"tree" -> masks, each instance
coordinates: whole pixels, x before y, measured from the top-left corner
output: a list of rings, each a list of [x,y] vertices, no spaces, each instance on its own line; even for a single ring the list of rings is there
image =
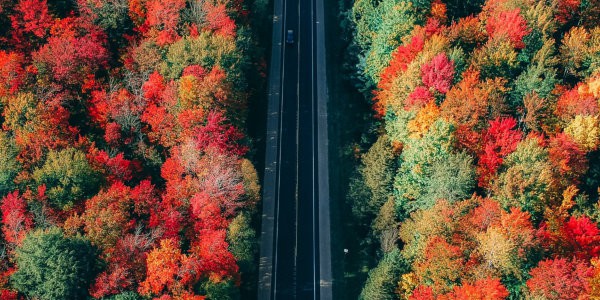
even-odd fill
[[[131,291],[127,292],[125,292],[120,294],[114,295],[105,299],[109,300],[142,300],[143,298],[136,293]]]
[[[132,34],[133,24],[129,16],[129,9],[127,1],[116,0],[99,2],[91,0],[78,0],[78,9],[81,14],[93,20],[95,24],[99,25],[109,36],[110,42],[115,43],[114,47],[125,46],[122,40],[125,34]]]
[[[218,153],[219,151],[209,148],[207,153],[202,157],[198,163],[199,167],[196,171],[198,175],[199,183],[198,189],[211,198],[211,201],[218,205],[224,217],[229,218],[234,216],[242,208],[252,205],[253,203],[247,201],[248,199],[244,197],[245,190],[243,185],[245,180],[242,178],[240,162],[237,157]]]
[[[130,196],[131,190],[120,182],[116,182],[107,189],[99,193],[85,202],[85,211],[82,217],[85,223],[85,228],[86,235],[94,245],[104,250],[113,248],[116,244],[119,238],[123,236],[134,226],[134,222],[131,218],[129,212],[132,206],[133,202]]]
[[[83,26],[77,28],[76,21],[71,18],[65,18],[56,22],[51,30],[54,34],[49,37],[47,43],[43,45],[40,49],[33,53],[33,60],[38,72],[38,76],[44,76],[48,82],[56,81],[63,84],[70,85],[81,84],[84,78],[107,66],[108,60],[108,52],[104,46],[104,40],[103,33],[97,28],[92,27],[85,30]],[[84,32],[82,35],[75,32]]]
[[[430,101],[421,109],[416,114],[414,119],[410,120],[407,124],[407,128],[409,132],[409,137],[414,139],[421,138],[428,132],[434,122],[439,118],[440,112],[439,108],[434,101]]]
[[[479,187],[487,187],[490,181],[495,175],[498,169],[503,162],[503,158],[515,150],[522,136],[521,132],[515,129],[516,124],[516,120],[512,118],[498,118],[489,122],[490,126],[483,134],[482,151],[480,151],[478,161]]]
[[[408,66],[423,48],[424,42],[422,38],[418,36],[414,36],[407,45],[401,45],[393,52],[388,66],[383,69],[380,75],[380,80],[378,84],[379,91],[375,91],[375,99],[374,108],[378,115],[379,116],[384,116],[387,108],[388,99],[389,95],[385,91],[390,89],[394,80],[404,72],[407,71]],[[427,103],[432,96],[425,88],[420,89],[416,88],[412,95],[409,105],[415,102],[419,102],[423,104]]]
[[[396,204],[400,211],[399,216],[400,220],[405,218],[418,209],[424,209],[432,206],[436,203],[429,201],[432,199],[423,197],[428,190],[431,180],[431,175],[433,163],[438,160],[442,161],[447,159],[450,154],[451,149],[454,139],[453,137],[454,127],[440,118],[431,125],[428,131],[422,138],[410,139],[410,143],[405,146],[400,157],[400,167],[397,172],[394,183],[394,196],[396,200]]]
[[[211,30],[215,31],[216,34],[227,36],[235,36],[236,29],[236,25],[234,21],[228,16],[226,11],[226,7],[224,3],[214,5],[211,1],[205,1],[203,4],[203,9],[206,15],[205,16],[206,22],[208,23],[207,27]]]
[[[205,151],[210,148],[212,148],[224,154],[232,154],[242,156],[246,153],[248,148],[242,145],[238,145],[238,143],[244,136],[234,127],[230,125],[227,125],[227,119],[222,113],[216,112],[210,112],[207,117],[206,124],[197,129],[196,144],[199,151]]]
[[[218,282],[228,278],[234,278],[239,270],[235,258],[229,250],[229,245],[226,239],[226,230],[212,230],[208,229],[200,231],[198,241],[193,247],[192,251],[198,256],[200,269],[202,273],[208,275],[209,279]]]
[[[513,44],[506,36],[500,36],[499,38],[491,39],[483,46],[474,50],[473,55],[472,63],[476,68],[480,70],[481,77],[485,79],[499,77],[509,78],[513,77],[518,66],[517,53]]]
[[[256,232],[251,226],[251,218],[247,214],[241,213],[232,220],[227,229],[227,241],[229,245],[229,250],[235,258],[237,263],[240,267],[240,271],[244,274],[255,270],[254,258],[258,249],[256,239]]]
[[[598,23],[599,19],[598,18],[600,11],[598,8],[598,4],[599,4],[597,0],[593,0],[589,1],[581,1],[583,2],[581,6],[583,11],[582,12],[582,18],[583,22],[587,27],[591,27]]]
[[[0,208],[2,212],[2,232],[7,243],[19,244],[27,233],[33,226],[33,219],[30,213],[28,212],[26,203],[24,198],[20,196],[18,191],[10,193],[2,199],[2,204]]]
[[[257,205],[261,198],[261,187],[259,181],[258,173],[255,167],[249,159],[243,158],[241,160],[241,171],[243,179],[243,185],[244,187],[246,200],[248,204],[248,208],[253,209]]]
[[[600,272],[599,265],[598,265],[600,261],[596,258],[593,258],[590,262],[590,263],[592,267],[592,275],[589,279],[588,281],[589,285],[589,294],[590,298],[592,298],[600,296]]]
[[[514,47],[519,49],[524,48],[523,37],[531,32],[527,29],[527,24],[520,14],[520,9],[516,9],[509,11],[503,11],[496,15],[491,17],[487,20],[486,29],[489,35],[492,39],[502,37],[507,38],[514,46]]]
[[[91,168],[83,152],[74,148],[68,148],[58,151],[52,150],[48,152],[47,157],[44,163],[41,167],[35,169],[33,173],[33,179],[37,185],[45,185],[47,189],[47,196],[50,203],[55,207],[61,209],[66,209],[71,208],[74,204],[91,196],[97,191],[100,181],[99,174]]]
[[[145,280],[140,283],[139,291],[142,296],[158,296],[169,293],[181,294],[186,290],[195,282],[200,274],[198,274],[198,263],[196,259],[181,253],[177,244],[172,239],[164,239],[160,241],[160,246],[154,249],[148,253],[146,261],[147,265],[147,275]]]
[[[572,216],[564,220],[551,220],[543,225],[540,229],[540,237],[542,237],[547,251],[554,253],[556,256],[571,257],[582,260],[588,260],[597,256],[600,252],[600,231],[595,223],[585,216],[577,217]]]
[[[387,300],[396,299],[395,291],[397,279],[399,278],[400,274],[404,272],[406,268],[405,263],[399,251],[397,250],[385,254],[377,266],[369,272],[367,280],[358,299],[365,300]]]
[[[16,160],[19,152],[14,140],[6,131],[0,131],[0,196],[4,196],[9,192],[15,189],[16,186],[14,180],[17,175],[21,170],[21,164]]]
[[[548,39],[534,55],[530,64],[525,71],[520,74],[513,83],[514,88],[511,92],[511,99],[510,103],[514,108],[524,104],[525,97],[529,97],[533,94],[544,99],[548,97],[559,81],[555,67],[557,61],[553,56],[555,49],[553,40]]]
[[[371,196],[363,199],[356,199],[353,209],[355,211],[364,211],[372,216],[376,214],[379,209],[389,198],[392,194],[393,175],[397,167],[394,153],[387,136],[381,135],[378,139],[371,147],[367,153],[362,158],[362,165],[359,171],[364,185],[369,188]]]
[[[90,114],[96,122],[105,129],[105,139],[110,145],[125,144],[130,144],[136,142],[141,131],[142,126],[140,120],[141,115],[146,107],[146,101],[140,97],[135,96],[125,88],[121,88],[111,93],[101,92],[93,93],[92,102],[93,105],[89,108]]]
[[[371,40],[368,47],[366,47],[362,53],[364,60],[364,69],[360,71],[363,72],[366,80],[367,86],[374,86],[379,80],[379,75],[389,62],[392,52],[400,45],[401,38],[409,33],[417,21],[415,15],[413,6],[408,2],[396,0],[386,0],[380,2],[372,15],[368,15],[370,19],[365,21],[370,23],[372,32],[366,32],[369,36]]]
[[[95,147],[90,147],[88,155],[94,168],[96,170],[100,170],[103,176],[109,184],[120,181],[130,181],[133,177],[135,166],[135,164],[124,158],[124,153],[119,153],[112,157],[105,151],[96,149]]]
[[[583,27],[572,27],[568,32],[563,35],[562,44],[559,49],[560,53],[560,59],[566,73],[570,75],[579,77],[585,75],[587,72],[584,62],[591,53],[590,52],[589,44],[591,37],[590,32]]]
[[[503,211],[499,203],[493,199],[487,198],[482,199],[477,199],[477,205],[467,216],[464,225],[464,227],[473,229],[476,233],[484,232],[491,226],[499,224],[500,216],[502,215]]]
[[[49,12],[47,2],[46,0],[19,0],[15,7],[16,13],[10,16],[12,29],[12,35],[13,43],[21,48],[26,48],[33,42],[37,41],[46,36],[48,30],[53,23],[52,16]]]
[[[530,271],[531,278],[527,282],[527,286],[532,297],[540,297],[546,299],[577,299],[585,296],[589,289],[587,279],[591,277],[591,269],[587,263],[575,260],[571,261],[564,258],[559,258],[552,260],[545,260],[539,263],[539,265]]]
[[[500,224],[491,226],[476,236],[478,245],[476,250],[481,257],[481,268],[485,270],[489,274],[500,275],[504,278],[515,278],[520,281],[525,275],[523,270],[531,252],[537,244],[535,240],[535,232],[528,213],[519,211],[519,209],[513,208],[510,213],[502,212]]]
[[[210,280],[201,285],[206,292],[206,299],[217,299],[230,300],[241,299],[239,288],[236,285],[233,280],[227,280],[214,282]]]
[[[437,160],[433,163],[429,185],[425,193],[422,198],[424,202],[432,203],[439,199],[444,199],[450,202],[453,202],[467,198],[471,195],[476,185],[475,178],[475,171],[473,165],[473,160],[469,155],[464,152],[450,154],[445,160]]]
[[[239,118],[243,118],[247,108],[242,98],[232,82],[228,80],[228,73],[218,66],[214,66],[206,75],[201,77],[197,82],[195,89],[195,93],[199,101],[193,108],[200,108],[206,113],[213,110],[220,111],[227,115],[230,119],[234,120]],[[185,72],[189,67],[183,70]]]
[[[539,141],[535,138],[528,138],[519,144],[513,153],[509,154],[503,162],[502,166],[503,170],[499,175],[492,188],[498,200],[506,208],[513,207],[517,207],[530,213],[532,217],[535,221],[539,221],[544,211],[546,206],[553,204],[552,200],[554,200],[557,193],[554,189],[552,167],[548,160],[548,151],[539,145]]]
[[[573,17],[577,16],[579,7],[581,3],[581,0],[560,0],[557,4],[557,16],[556,14],[557,19],[560,23],[565,24],[569,22]]]
[[[420,285],[412,291],[412,292],[408,298],[410,300],[432,300],[437,298],[434,296],[433,289],[429,286]]]
[[[471,15],[459,19],[449,26],[448,35],[451,40],[457,45],[469,52],[473,50],[476,47],[484,43],[488,36],[485,31],[479,20],[476,16]],[[460,1],[461,3],[483,1],[479,0],[474,1]],[[449,0],[447,2],[453,2],[457,0]],[[463,12],[467,14],[467,11]]]
[[[560,175],[564,182],[563,185],[565,185],[578,182],[580,177],[588,170],[588,161],[583,150],[577,145],[570,136],[564,133],[560,133],[553,137],[549,141],[548,146],[549,160]]]
[[[409,94],[407,99],[405,102],[404,109],[408,110],[413,109],[417,109],[422,107],[429,103],[434,102],[434,95],[430,92],[428,88],[420,86],[414,89],[414,91]]]
[[[578,218],[572,217],[561,227],[567,246],[573,250],[568,252],[575,257],[585,259],[597,257],[600,252],[600,231],[596,223],[591,221],[588,217],[583,216]]]
[[[445,94],[449,91],[453,80],[454,74],[454,66],[452,62],[447,57],[446,53],[440,53],[433,58],[429,63],[422,65],[421,70],[422,80],[426,87],[436,90],[437,92]]]
[[[444,238],[438,236],[434,236],[427,241],[424,251],[424,260],[413,263],[413,269],[417,277],[421,283],[431,286],[433,290],[434,294],[446,293],[450,291],[458,284],[465,274],[465,260],[462,255],[460,247],[449,244]]]
[[[140,40],[140,44],[132,48],[131,53],[131,60],[126,61],[128,69],[132,70],[141,74],[151,74],[157,71],[163,61],[162,47],[157,44],[154,40],[150,39],[145,39],[141,41]],[[141,0],[134,0],[129,2],[133,3]],[[140,80],[144,80],[143,78]]]
[[[147,251],[151,249],[156,237],[156,232],[143,233],[142,227],[137,227],[133,233],[128,233],[118,240],[115,247],[105,251],[103,257],[107,264],[105,270],[97,276],[94,283],[90,288],[91,295],[95,298],[100,298],[119,293],[136,287],[139,283],[143,281],[146,275],[146,257]]]
[[[462,228],[460,225],[462,218],[468,211],[471,204],[470,201],[461,201],[451,204],[445,200],[439,200],[429,209],[418,210],[413,213],[410,218],[401,223],[399,235],[403,245],[402,255],[410,261],[414,262],[418,261],[425,262],[425,249],[433,238],[447,237],[451,238],[460,236],[453,233]]]
[[[4,97],[13,94],[18,91],[23,84],[25,80],[24,61],[24,56],[16,52],[10,52],[0,51],[0,97]]]
[[[215,230],[223,229],[227,227],[227,221],[222,214],[221,209],[218,202],[207,193],[205,192],[199,192],[190,199],[190,206],[192,211],[191,215],[196,219],[195,226],[197,231],[208,229]]]
[[[20,246],[16,250],[16,262],[17,270],[11,277],[12,286],[25,295],[43,300],[60,299],[72,299],[85,298],[88,294],[87,290],[96,273],[96,265],[95,250],[87,240],[81,237],[65,237],[59,228],[51,228],[46,230],[37,230],[27,235]]]
[[[0,297],[1,299],[10,300],[18,300],[18,294],[16,291],[12,291],[3,289],[1,290],[0,291]]]
[[[235,40],[231,37],[220,35],[215,35],[205,30],[195,37],[186,37],[179,40],[169,46],[166,55],[160,66],[160,72],[165,78],[174,79],[181,77],[184,69],[191,65],[198,65],[207,70],[211,70],[217,66],[222,70],[227,70],[231,79],[235,79],[236,84],[243,84],[243,80],[237,72],[244,68],[245,62],[240,51],[236,47]]]
[[[164,1],[158,0],[151,0],[146,2],[146,25],[157,29],[158,33],[156,38],[157,44],[162,45],[169,44],[176,40],[179,36],[177,32],[177,29],[180,17],[180,12],[185,6],[185,1],[181,0],[168,0]]]
[[[398,76],[401,72],[405,72],[407,70],[408,66],[416,57],[421,50],[423,50],[424,44],[424,40],[418,36],[413,36],[410,40],[410,42],[400,46],[393,52],[388,66],[381,72],[378,87],[381,89],[387,89],[393,78]]]
[[[480,79],[480,73],[472,69],[468,69],[462,75],[462,80],[451,88],[444,101],[440,106],[441,116],[452,120],[457,124],[456,137],[460,147],[463,147],[472,152],[476,152],[480,137],[480,133],[488,123],[488,118],[493,117],[494,113],[492,109],[493,102],[500,102],[496,100],[502,96],[500,94],[504,88],[500,81],[487,80],[482,82]]]
[[[9,98],[4,109],[4,117],[3,130],[12,131],[16,144],[21,151],[18,158],[22,165],[26,168],[36,165],[48,150],[48,148],[52,148],[65,147],[73,142],[73,135],[78,130],[68,125],[69,113],[60,103],[64,100],[61,95],[53,95],[52,93],[45,95],[35,95],[30,92],[20,92]],[[41,99],[38,96],[46,97]]]
[[[143,83],[142,88],[144,97],[152,103],[156,104],[161,102],[164,92],[167,87],[165,81],[163,77],[158,71],[154,71],[149,77],[147,81]]]
[[[578,115],[585,116],[593,116],[598,114],[598,103],[593,95],[578,92],[580,89],[576,87],[570,90],[566,90],[560,95],[556,104],[555,112],[563,121],[570,121]]]
[[[508,290],[502,284],[499,279],[494,279],[491,278],[487,279],[478,280],[472,284],[464,284],[460,286],[455,286],[452,292],[446,295],[441,296],[439,299],[448,300],[456,299],[457,300],[463,299],[482,300],[497,300],[506,299],[509,295]]]
[[[177,127],[176,118],[173,114],[170,114],[164,106],[158,106],[154,104],[150,104],[145,110],[141,118],[142,121],[150,125],[151,130],[148,134],[151,141],[159,144],[167,148],[175,145],[180,137],[179,134],[182,131]]]
[[[397,220],[397,216],[395,204],[392,197],[381,206],[378,213],[376,217],[373,221],[372,228],[376,233],[380,235],[379,240],[381,249],[386,253],[392,251],[397,248],[398,235],[399,227],[399,223]]]
[[[598,120],[598,116],[585,116],[577,115],[568,125],[563,131],[570,136],[578,145],[582,149],[587,152],[595,150],[598,146],[600,137],[600,130]]]

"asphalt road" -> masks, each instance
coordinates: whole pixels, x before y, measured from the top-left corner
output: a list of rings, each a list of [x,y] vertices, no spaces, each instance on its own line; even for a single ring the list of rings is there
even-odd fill
[[[327,165],[326,87],[324,67],[324,51],[322,25],[319,21],[323,14],[317,14],[317,8],[323,5],[322,0],[275,0],[273,35],[269,85],[269,114],[267,122],[267,148],[263,195],[263,216],[258,299],[331,299],[331,271]],[[295,44],[285,44],[286,30],[294,30]]]

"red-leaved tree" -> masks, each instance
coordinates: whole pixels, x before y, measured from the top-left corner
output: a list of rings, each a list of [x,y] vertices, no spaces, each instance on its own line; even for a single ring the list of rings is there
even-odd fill
[[[447,93],[450,89],[454,75],[454,66],[445,53],[440,53],[433,58],[429,63],[424,64],[421,68],[421,74],[423,83],[431,90],[432,89],[443,94]]]
[[[242,156],[247,152],[248,148],[246,146],[238,144],[244,136],[236,127],[227,124],[227,119],[221,112],[210,112],[207,117],[206,124],[198,128],[196,138],[197,147],[201,151],[205,151],[209,148],[213,148],[222,153]]]
[[[523,40],[524,36],[528,35],[530,31],[527,27],[527,23],[520,14],[520,8],[508,11],[503,11],[496,15],[491,17],[487,20],[486,29],[491,38],[496,38],[500,37],[507,38],[513,45],[516,49],[521,49],[525,47]]]
[[[522,137],[522,132],[516,129],[516,120],[511,117],[507,118],[498,118],[489,122],[490,126],[483,134],[483,138],[482,147],[478,155],[478,163],[477,170],[479,174],[478,183],[480,187],[488,187],[491,179],[495,176],[498,169],[503,162],[503,158],[514,151]]]
[[[18,191],[10,193],[2,199],[2,204],[0,208],[2,212],[2,232],[7,243],[19,244],[24,237],[28,230],[32,229],[33,223],[33,219],[30,213],[28,212],[26,203],[24,198],[20,196]]]
[[[533,268],[530,272],[531,277],[526,284],[532,296],[547,299],[581,299],[585,297],[589,287],[587,279],[592,276],[592,268],[585,262],[575,260],[571,261],[564,258],[560,258],[552,260],[545,260],[539,263],[537,267]]]

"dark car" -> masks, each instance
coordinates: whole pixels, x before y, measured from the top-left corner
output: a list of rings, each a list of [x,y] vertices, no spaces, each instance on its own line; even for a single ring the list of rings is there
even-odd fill
[[[293,44],[294,42],[294,31],[292,30],[287,30],[286,39],[286,44]]]

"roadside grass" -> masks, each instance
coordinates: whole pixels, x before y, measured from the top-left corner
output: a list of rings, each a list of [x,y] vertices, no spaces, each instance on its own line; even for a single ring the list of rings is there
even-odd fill
[[[360,224],[353,218],[351,205],[346,196],[351,176],[359,162],[355,149],[361,144],[365,143],[360,141],[372,123],[372,112],[369,104],[346,77],[344,67],[344,60],[347,44],[339,20],[339,12],[345,10],[344,4],[335,0],[325,0],[325,6],[328,91],[329,98],[328,108],[330,183],[331,222],[333,275],[334,279],[333,288],[334,299],[357,299],[371,267],[375,264],[376,260],[371,249],[364,247],[363,240],[368,236],[369,224]],[[348,253],[344,254],[344,249],[348,249]]]

